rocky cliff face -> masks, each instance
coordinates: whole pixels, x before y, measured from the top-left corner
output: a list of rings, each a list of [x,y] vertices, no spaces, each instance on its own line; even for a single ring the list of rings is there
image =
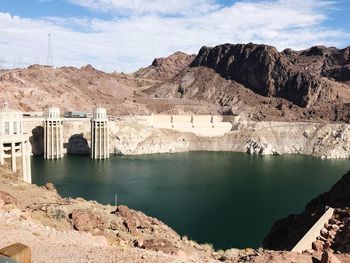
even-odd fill
[[[280,220],[275,223],[270,232],[263,242],[263,247],[274,250],[289,250],[296,245],[296,244],[311,227],[322,215],[325,211],[325,207],[328,206],[335,208],[344,209],[347,211],[350,203],[350,171],[342,177],[329,191],[320,195],[308,203],[303,213],[296,215],[291,215],[286,218]],[[348,217],[350,212],[346,212]]]
[[[185,101],[210,103],[218,106],[220,113],[229,114],[233,113],[246,116],[249,120],[284,121],[335,121],[348,122],[350,118],[349,109],[350,96],[349,53],[349,48],[343,49],[329,48],[318,46],[302,51],[295,51],[287,49],[279,53],[276,48],[267,45],[243,44],[234,45],[230,44],[224,44],[213,48],[203,47],[192,63],[173,77],[144,90],[143,93],[150,97],[175,99]]]
[[[250,43],[246,45],[242,44],[234,45],[228,44],[217,46],[213,48],[203,47],[195,59],[190,66],[195,67],[203,66],[213,69],[223,77],[237,82],[259,94],[266,96],[285,98],[297,105],[304,107],[313,105],[317,103],[328,103],[341,97],[348,102],[350,96],[345,92],[339,91],[338,85],[335,81],[342,82],[346,82],[350,80],[350,76],[349,72],[350,64],[349,47],[345,49],[339,50],[335,48],[328,48],[321,46],[313,47],[309,50],[298,52],[289,49],[279,52],[274,47],[265,45],[256,45]]]

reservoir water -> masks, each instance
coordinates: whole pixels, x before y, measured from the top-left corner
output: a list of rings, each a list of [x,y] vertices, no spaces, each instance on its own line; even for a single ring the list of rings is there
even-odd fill
[[[54,183],[61,195],[65,197],[82,197],[89,200],[96,200],[105,204],[114,204],[115,194],[118,194],[118,204],[123,204],[157,218],[170,226],[180,234],[202,243],[211,243],[216,248],[232,248],[258,247],[275,221],[292,213],[299,213],[310,200],[331,187],[350,167],[350,160],[328,160],[298,155],[268,156],[257,156],[241,153],[209,152],[191,152],[189,153],[166,154],[135,156],[114,156],[105,161],[93,161],[87,156],[67,156],[61,160],[45,160],[41,157],[32,157],[32,169],[33,183],[40,185],[50,182]]]

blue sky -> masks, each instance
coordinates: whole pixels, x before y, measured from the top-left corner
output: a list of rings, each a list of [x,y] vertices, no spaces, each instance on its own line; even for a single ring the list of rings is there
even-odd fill
[[[90,17],[109,18],[106,13],[96,12],[73,4],[68,1],[62,0],[47,1],[43,0],[0,0],[0,12],[9,12],[10,14],[22,17],[37,18],[50,16],[69,17]]]
[[[251,0],[247,1],[219,0],[51,0],[0,0],[0,66],[4,67],[23,66],[34,63],[45,64],[47,53],[47,33],[52,34],[54,62],[56,66],[81,66],[89,63],[100,69],[108,71],[134,71],[140,67],[149,65],[154,57],[166,56],[178,50],[190,53],[197,53],[200,47],[204,45],[211,46],[227,42],[234,43],[257,42],[276,46],[280,50],[285,48],[302,49],[321,44],[343,48],[350,45],[350,1],[344,0],[333,1],[307,0]]]

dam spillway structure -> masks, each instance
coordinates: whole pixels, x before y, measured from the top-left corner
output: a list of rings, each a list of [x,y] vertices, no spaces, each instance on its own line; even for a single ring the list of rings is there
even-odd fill
[[[93,116],[91,120],[91,159],[108,159],[110,155],[109,150],[109,125],[106,108],[99,107],[94,109]]]
[[[59,108],[54,107],[50,107],[45,110],[44,131],[44,159],[59,159],[64,156],[63,145],[63,125],[62,120],[60,116],[60,112]]]
[[[32,183],[31,182],[30,143],[29,140],[29,136],[23,132],[23,116],[22,112],[14,110],[8,108],[7,103],[5,103],[3,107],[0,111],[0,164],[3,166],[8,166],[13,173],[19,172],[24,182]]]

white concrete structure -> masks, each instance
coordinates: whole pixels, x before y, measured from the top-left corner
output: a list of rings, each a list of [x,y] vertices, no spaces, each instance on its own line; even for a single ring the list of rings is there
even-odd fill
[[[91,120],[91,159],[106,159],[110,157],[109,148],[109,126],[106,109],[99,107],[94,110],[93,114],[93,118]]]
[[[60,109],[53,107],[49,107],[51,108],[46,109],[45,113],[44,128],[44,155],[45,159],[58,159],[64,157],[63,144],[63,129],[62,120],[60,116]]]
[[[11,171],[15,173],[19,170],[21,171],[21,175],[23,180],[31,184],[31,175],[30,152],[30,147],[29,136],[23,133],[23,117],[22,112],[17,111],[9,109],[5,103],[4,106],[0,111],[0,164],[5,165],[9,164]]]
[[[312,242],[316,241],[316,238],[321,235],[320,234],[321,229],[324,228],[325,223],[328,223],[329,221],[332,217],[334,213],[334,209],[330,207],[321,217],[311,228],[304,236],[295,246],[291,251],[294,252],[302,253],[304,251],[311,250],[312,248]]]
[[[203,137],[219,137],[224,135],[231,131],[234,122],[238,122],[239,118],[238,116],[209,115],[152,115],[150,116],[142,116],[142,118],[146,120],[146,123],[151,126],[156,128],[171,129],[181,132],[190,132]]]

